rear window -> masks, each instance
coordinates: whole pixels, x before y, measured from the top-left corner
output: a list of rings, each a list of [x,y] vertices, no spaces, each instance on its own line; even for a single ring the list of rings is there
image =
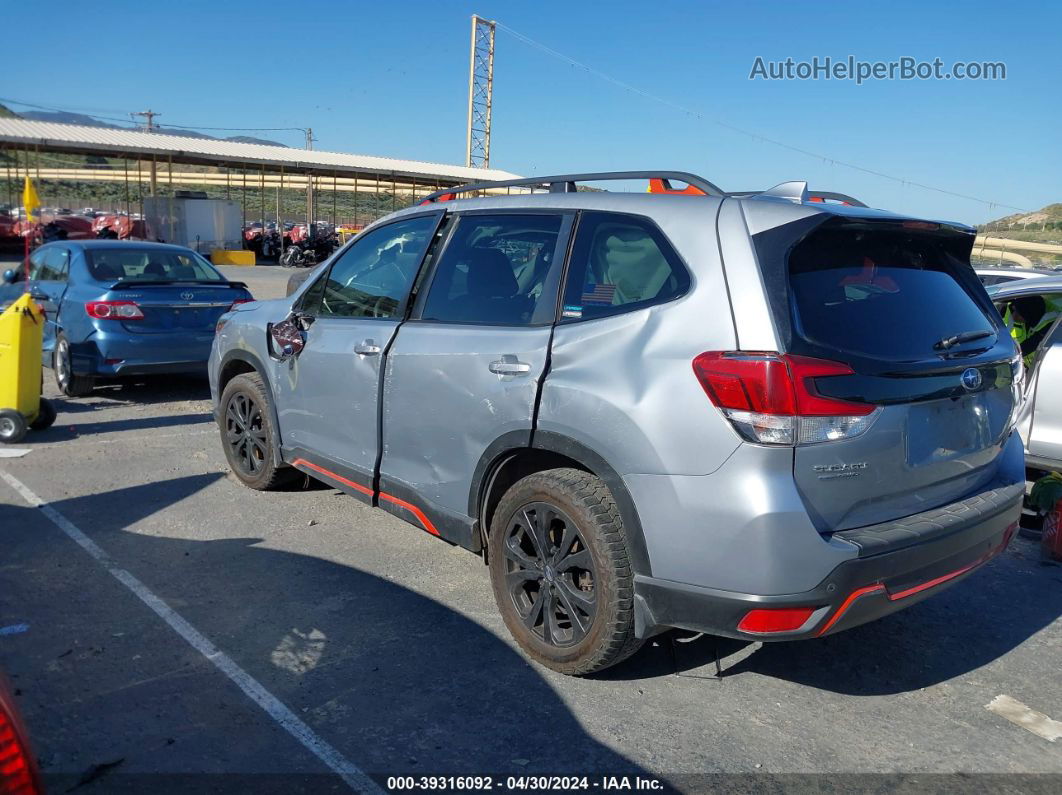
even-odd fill
[[[971,269],[957,257],[954,235],[908,231],[894,224],[875,229],[869,225],[826,225],[808,235],[790,251],[788,263],[791,310],[795,335],[814,345],[870,357],[898,360],[923,358],[934,353],[934,344],[948,337],[966,332],[987,332],[994,338],[997,327],[974,298],[966,281],[973,281]]]
[[[86,252],[90,273],[93,279],[104,282],[125,281],[129,282],[146,281],[224,281],[224,277],[208,262],[201,256],[191,251],[186,252],[151,249],[99,249]]]

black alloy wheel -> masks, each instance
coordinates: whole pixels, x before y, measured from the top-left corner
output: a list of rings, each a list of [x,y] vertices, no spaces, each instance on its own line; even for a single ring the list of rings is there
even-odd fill
[[[229,399],[225,413],[225,439],[230,451],[229,459],[239,469],[241,474],[249,478],[256,478],[269,460],[269,439],[263,421],[262,407],[247,392],[235,392]]]
[[[572,646],[580,642],[592,626],[596,612],[595,572],[592,557],[576,524],[562,509],[544,502],[533,502],[520,508],[510,519],[503,549],[505,560],[505,578],[509,596],[524,626],[545,643],[560,648]]]

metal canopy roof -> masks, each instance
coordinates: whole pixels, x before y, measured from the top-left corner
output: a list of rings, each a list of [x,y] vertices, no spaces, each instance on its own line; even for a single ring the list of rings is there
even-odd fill
[[[457,184],[477,181],[514,179],[518,176],[504,171],[381,157],[302,149],[128,130],[8,118],[0,118],[0,144],[25,148],[38,148],[45,151],[140,158],[161,157],[177,163],[218,166],[248,165],[299,172],[366,174],[422,180],[427,184],[451,182]]]

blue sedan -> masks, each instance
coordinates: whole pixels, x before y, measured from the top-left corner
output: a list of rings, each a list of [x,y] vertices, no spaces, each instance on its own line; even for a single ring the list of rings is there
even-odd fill
[[[88,394],[97,379],[133,375],[204,372],[219,317],[235,304],[253,300],[244,283],[229,281],[198,253],[184,247],[155,243],[102,240],[52,242],[37,248],[31,256],[28,290],[44,308],[47,316],[43,344],[44,362],[54,370],[57,386],[67,396]],[[8,303],[27,288],[22,271],[6,270],[0,290],[0,305]]]

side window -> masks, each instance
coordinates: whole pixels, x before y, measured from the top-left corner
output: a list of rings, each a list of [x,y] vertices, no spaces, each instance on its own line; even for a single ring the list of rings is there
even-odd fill
[[[39,280],[46,279],[45,272],[45,259],[49,251],[39,249],[30,256],[30,280]]]
[[[549,290],[549,276],[556,259],[562,221],[562,215],[546,214],[531,215],[500,214],[462,216],[438,262],[421,315],[422,319],[451,322],[524,326],[551,323],[555,317],[556,290]]]
[[[439,218],[433,215],[399,221],[374,230],[359,238],[331,266],[328,273],[309,288],[302,301],[302,311],[322,317],[385,318],[398,316],[408,295],[419,265]]]
[[[562,313],[562,323],[608,316],[665,302],[681,296],[690,287],[690,277],[673,248],[655,225],[641,218],[614,213],[586,212],[581,217],[569,266]]]
[[[53,281],[66,281],[68,275],[69,265],[69,253],[67,249],[56,247],[47,250],[44,262],[41,279]]]

